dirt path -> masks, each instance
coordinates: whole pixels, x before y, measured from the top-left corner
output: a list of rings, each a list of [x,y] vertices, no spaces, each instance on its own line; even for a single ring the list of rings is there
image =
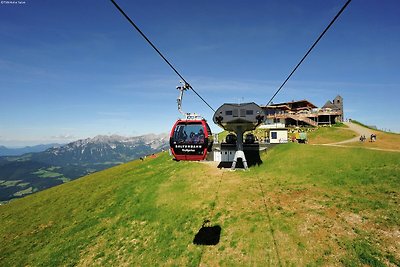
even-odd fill
[[[359,147],[357,146],[350,146],[345,144],[359,142],[360,136],[363,135],[366,137],[366,141],[368,141],[372,133],[376,132],[373,130],[351,122],[344,122],[345,125],[348,126],[348,129],[358,134],[357,135],[357,136],[353,138],[346,140],[338,142],[325,144],[321,144],[321,145],[326,146],[345,147],[350,148]],[[383,151],[396,152],[400,152],[400,150],[396,149],[379,148],[373,147],[361,147],[363,148],[373,150]]]
[[[345,125],[348,126],[348,129],[357,133],[357,136],[351,139],[346,140],[334,143],[331,144],[335,144],[338,145],[342,144],[355,142],[359,141],[361,135],[364,135],[367,139],[368,141],[370,136],[373,132],[372,130],[364,127],[358,124],[357,124],[350,122],[344,122]]]

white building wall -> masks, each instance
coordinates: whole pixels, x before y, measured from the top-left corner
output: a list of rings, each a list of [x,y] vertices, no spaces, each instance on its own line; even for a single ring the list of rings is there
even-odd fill
[[[288,131],[285,129],[281,129],[279,130],[271,130],[270,133],[270,143],[275,143],[273,144],[282,143],[287,143],[288,141]]]

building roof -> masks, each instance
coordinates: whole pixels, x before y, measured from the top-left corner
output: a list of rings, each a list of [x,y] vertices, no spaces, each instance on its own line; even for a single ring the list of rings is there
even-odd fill
[[[329,100],[328,100],[322,108],[323,109],[328,109],[326,108],[333,109],[340,109],[339,107],[334,104]]]
[[[292,100],[294,101],[274,104],[270,104],[269,106],[265,106],[262,108],[275,109],[282,109],[295,110],[293,111],[299,110],[317,108],[317,106],[316,106],[307,100],[302,100],[296,101]]]

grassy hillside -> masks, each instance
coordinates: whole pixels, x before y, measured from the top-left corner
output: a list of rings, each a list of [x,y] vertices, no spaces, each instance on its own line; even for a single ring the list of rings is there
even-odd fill
[[[347,146],[358,147],[373,148],[371,149],[377,148],[381,149],[400,150],[400,134],[394,133],[390,133],[377,130],[370,130],[371,133],[375,133],[377,137],[377,141],[375,142],[369,142],[369,138],[367,136],[367,141],[363,142],[356,141],[356,142],[344,144]]]
[[[396,266],[400,264],[400,246],[399,242],[400,224],[400,153],[367,150],[360,148],[344,148],[289,144],[277,146],[261,156],[264,163],[245,172],[220,170],[213,164],[172,161],[166,152],[156,158],[130,162],[14,201],[0,207],[0,266],[109,265],[131,265],[154,266],[160,265],[199,266],[230,266],[234,265],[255,266],[321,266],[344,265]],[[221,227],[219,243],[213,246],[196,245],[192,242],[205,220],[209,220],[208,226]]]
[[[339,125],[334,125],[331,127],[320,127],[309,133],[308,134],[309,143],[312,144],[323,144],[339,142],[353,138],[357,136],[355,132],[349,130],[347,126],[343,124],[337,124]]]

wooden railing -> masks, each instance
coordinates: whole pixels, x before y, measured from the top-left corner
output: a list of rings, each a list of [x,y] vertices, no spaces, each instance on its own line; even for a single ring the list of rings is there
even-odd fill
[[[318,123],[314,120],[309,118],[316,118],[317,121],[319,116],[341,115],[343,114],[339,111],[325,111],[319,110],[321,111],[301,114],[290,113],[286,112],[271,114],[267,114],[267,118],[271,119],[290,118],[297,121],[302,121],[312,126],[318,126]]]
[[[286,115],[287,117],[297,121],[302,121],[310,125],[315,127],[318,126],[318,123],[311,119],[303,115],[287,114]]]

